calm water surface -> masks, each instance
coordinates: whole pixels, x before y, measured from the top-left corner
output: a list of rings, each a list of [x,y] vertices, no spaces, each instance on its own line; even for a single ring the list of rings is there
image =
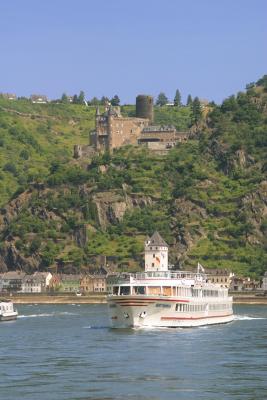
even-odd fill
[[[267,399],[267,306],[235,306],[236,320],[226,325],[186,329],[110,330],[108,324],[107,310],[105,305],[22,305],[17,307],[21,317],[16,321],[0,323],[0,400],[26,399],[30,400],[143,399],[215,400],[219,399],[262,400]]]

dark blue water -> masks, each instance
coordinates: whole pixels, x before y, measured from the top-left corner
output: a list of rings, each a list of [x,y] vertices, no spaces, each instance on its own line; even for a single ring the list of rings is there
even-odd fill
[[[109,330],[106,305],[20,305],[19,309],[20,317],[17,321],[0,323],[0,400],[25,399],[29,400],[144,399],[215,400],[220,399],[267,400],[267,306],[235,306],[236,320],[230,324],[190,329]]]

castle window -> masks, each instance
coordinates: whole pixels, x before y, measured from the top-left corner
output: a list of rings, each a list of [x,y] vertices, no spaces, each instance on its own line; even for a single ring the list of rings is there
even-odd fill
[[[153,254],[153,258],[155,258],[155,254]]]
[[[152,263],[152,267],[156,266],[154,265],[156,264]]]

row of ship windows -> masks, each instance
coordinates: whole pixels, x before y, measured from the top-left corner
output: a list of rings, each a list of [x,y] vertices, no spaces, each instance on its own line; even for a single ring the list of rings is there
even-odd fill
[[[3,312],[8,311],[12,311],[12,306],[8,306],[7,304],[7,306],[3,305],[0,307],[0,310]]]
[[[227,297],[227,290],[215,290],[187,288],[177,287],[167,287],[165,286],[161,287],[157,287],[133,286],[131,294],[131,286],[113,286],[113,294],[128,295],[132,294],[161,295],[171,296],[194,297]]]
[[[220,311],[232,309],[230,304],[184,304],[178,303],[180,304],[176,304],[175,309],[175,311],[180,312],[198,312],[211,310],[214,311]]]

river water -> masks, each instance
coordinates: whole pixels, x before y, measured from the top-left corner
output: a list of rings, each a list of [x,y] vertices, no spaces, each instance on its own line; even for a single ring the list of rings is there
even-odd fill
[[[16,400],[20,399],[35,400],[137,399],[218,400],[238,399],[243,400],[267,400],[267,306],[235,306],[235,321],[229,324],[189,329],[165,329],[113,330],[109,328],[109,324],[106,305],[19,305],[18,310],[20,315],[17,321],[0,323],[0,400]]]

